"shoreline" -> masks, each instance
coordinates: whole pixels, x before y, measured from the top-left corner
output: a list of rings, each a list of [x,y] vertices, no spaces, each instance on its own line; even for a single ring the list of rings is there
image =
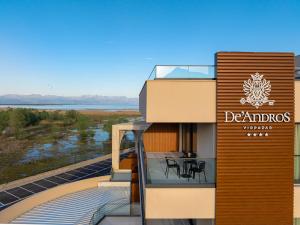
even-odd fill
[[[106,116],[115,115],[121,115],[136,116],[140,116],[140,113],[138,109],[43,109],[29,108],[25,108],[27,109],[31,109],[41,111],[47,111],[52,112],[56,111],[65,112],[70,110],[74,110],[82,114],[87,115],[99,115],[103,116],[108,115]],[[23,108],[21,107],[0,107],[0,111],[4,111],[13,108],[13,109],[18,108]]]
[[[87,115],[93,116],[94,115],[99,115],[103,116],[108,115],[106,116],[114,115],[118,115],[135,116],[139,116],[141,115],[139,111],[137,110],[122,110],[110,111],[99,109],[100,110],[90,109],[88,110],[75,110],[82,114]],[[64,111],[66,111],[65,109]]]

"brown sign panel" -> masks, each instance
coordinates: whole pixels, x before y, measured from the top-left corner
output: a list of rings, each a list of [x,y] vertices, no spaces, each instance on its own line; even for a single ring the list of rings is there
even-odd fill
[[[293,225],[293,166],[294,136],[294,55],[290,53],[253,53],[231,52],[221,52],[216,54],[217,72],[217,173],[216,196],[216,225]]]

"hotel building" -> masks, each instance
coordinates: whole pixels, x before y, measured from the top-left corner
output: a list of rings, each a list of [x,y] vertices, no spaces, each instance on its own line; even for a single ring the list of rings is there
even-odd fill
[[[215,56],[215,65],[211,66],[155,66],[150,76],[145,82],[139,96],[139,106],[144,122],[113,125],[112,176],[92,180],[88,179],[82,183],[69,184],[68,191],[61,190],[64,194],[51,198],[55,199],[94,187],[120,191],[122,202],[116,201],[121,207],[96,207],[73,224],[137,224],[236,225],[300,225],[300,58],[291,53],[247,52],[217,52]],[[33,196],[6,209],[0,213],[0,222],[14,222],[43,203],[30,200]],[[120,142],[125,131],[134,131],[136,139],[136,148],[130,157],[120,161]],[[133,215],[134,206],[138,206],[139,216]],[[111,218],[110,223],[105,223],[105,218]],[[108,199],[105,204],[114,205]]]
[[[183,221],[189,221],[185,224],[210,225],[284,225],[300,224],[300,162],[300,57],[295,57],[293,53],[219,52],[215,54],[215,66],[156,66],[140,92],[140,109],[147,126],[139,136],[138,159],[139,164],[140,196],[144,224],[156,223],[161,224],[170,219],[179,224]],[[113,166],[118,168],[118,158]]]

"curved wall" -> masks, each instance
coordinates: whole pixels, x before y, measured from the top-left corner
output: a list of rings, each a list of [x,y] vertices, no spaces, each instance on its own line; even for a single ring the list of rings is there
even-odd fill
[[[35,207],[46,202],[50,201],[68,194],[96,187],[99,185],[99,182],[109,181],[110,176],[104,176],[102,177],[97,177],[83,180],[71,183],[65,184],[43,191],[25,199],[7,208],[0,212],[0,223],[8,223],[14,219]]]

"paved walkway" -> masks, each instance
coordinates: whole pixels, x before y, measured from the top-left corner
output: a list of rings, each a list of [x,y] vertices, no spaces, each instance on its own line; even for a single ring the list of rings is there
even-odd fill
[[[59,185],[93,177],[109,175],[111,172],[111,158],[105,160],[66,172],[51,176],[20,186],[3,191],[0,192],[0,211],[22,200],[31,195]],[[130,152],[121,154],[120,159],[126,158]]]

